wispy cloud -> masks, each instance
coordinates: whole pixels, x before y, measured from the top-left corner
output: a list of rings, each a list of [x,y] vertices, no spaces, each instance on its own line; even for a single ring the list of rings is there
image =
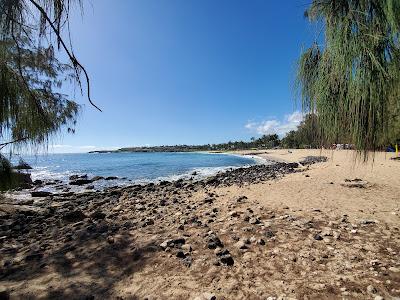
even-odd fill
[[[245,128],[251,131],[261,135],[266,134],[278,134],[279,136],[283,136],[291,130],[295,130],[302,120],[303,120],[304,116],[300,111],[296,111],[291,114],[285,116],[283,120],[278,120],[275,118],[259,122],[249,121],[246,125],[245,123]]]

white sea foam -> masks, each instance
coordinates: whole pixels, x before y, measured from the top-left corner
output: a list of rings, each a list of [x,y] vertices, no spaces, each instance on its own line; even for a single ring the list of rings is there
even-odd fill
[[[90,184],[94,186],[94,190],[102,190],[105,188],[113,186],[125,186],[135,184],[144,184],[152,182],[167,181],[175,181],[181,179],[187,179],[200,180],[204,178],[212,176],[225,171],[239,168],[248,167],[255,164],[271,164],[272,162],[255,155],[242,155],[230,153],[217,153],[220,155],[234,156],[249,159],[248,164],[239,166],[231,166],[233,165],[216,167],[197,167],[190,169],[183,173],[178,173],[164,176],[160,176],[156,178],[130,178],[133,180],[119,178],[115,180],[99,180]],[[33,181],[37,179],[52,180],[60,180],[64,185],[48,185],[39,189],[41,190],[53,192],[60,192],[68,184],[70,175],[80,175],[87,174],[89,178],[98,175],[103,175],[88,172],[84,173],[78,171],[62,170],[62,167],[54,166],[51,167],[41,166],[36,168],[31,171]],[[87,191],[86,186],[72,186],[68,185],[69,191],[78,192]],[[203,154],[207,154],[214,155],[214,153],[200,152]]]

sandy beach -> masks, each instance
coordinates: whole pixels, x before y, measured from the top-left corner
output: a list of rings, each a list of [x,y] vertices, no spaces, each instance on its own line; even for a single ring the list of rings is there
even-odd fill
[[[269,299],[397,299],[400,295],[400,161],[389,160],[392,154],[378,153],[366,163],[355,162],[353,151],[287,150],[257,151],[257,156],[282,163],[272,167],[259,166],[244,170],[237,170],[198,182],[184,181],[115,189],[101,193],[45,198],[41,201],[16,205],[3,198],[0,206],[1,220],[0,287],[1,299],[61,299]],[[308,156],[327,156],[328,161],[294,166]],[[246,150],[237,154],[255,154]]]
[[[400,226],[400,166],[399,162],[390,159],[395,153],[388,153],[378,152],[371,156],[365,164],[361,159],[356,160],[357,155],[354,151],[346,150],[333,151],[329,150],[314,150],[296,149],[289,152],[285,150],[269,150],[264,154],[258,154],[258,156],[276,161],[291,162],[297,162],[308,156],[324,156],[328,157],[328,162],[312,166],[301,173],[293,174],[271,184],[265,185],[255,185],[248,188],[248,195],[258,199],[265,205],[276,208],[287,206],[295,210],[306,211],[314,209],[319,209],[331,216],[347,214],[351,219],[368,218],[378,220]],[[358,178],[366,182],[365,188],[347,188],[345,179],[353,180]],[[249,153],[243,150],[243,154]]]

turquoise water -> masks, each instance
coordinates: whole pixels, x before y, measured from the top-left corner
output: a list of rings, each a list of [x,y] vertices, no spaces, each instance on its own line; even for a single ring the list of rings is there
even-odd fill
[[[83,154],[50,154],[23,158],[34,168],[31,172],[33,180],[38,179],[57,179],[67,182],[70,175],[77,174],[88,174],[89,176],[118,176],[118,180],[107,181],[102,180],[96,183],[96,185],[106,185],[125,184],[135,182],[139,183],[160,180],[175,180],[181,178],[188,178],[192,176],[193,172],[197,172],[197,177],[213,175],[219,171],[237,167],[252,165],[258,162],[250,157],[220,154],[194,153],[115,153],[93,154],[85,153]]]

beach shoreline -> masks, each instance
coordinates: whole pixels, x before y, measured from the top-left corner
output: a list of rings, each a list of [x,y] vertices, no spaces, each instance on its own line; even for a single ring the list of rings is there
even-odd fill
[[[394,176],[399,169],[399,162],[390,160],[382,153],[376,153],[374,165],[355,162],[352,151],[289,150],[267,150],[257,154],[252,151],[235,152],[234,155],[255,155],[278,162],[271,165],[259,165],[229,171],[197,181],[184,180],[111,188],[102,192],[49,197],[39,201],[18,204],[2,203],[0,289],[14,297],[63,298],[180,299],[208,299],[213,295],[218,299],[266,299],[270,297],[285,299],[335,299],[339,298],[364,299],[377,297],[400,297],[400,262],[396,259],[400,250],[400,205],[397,199],[400,192],[399,177]],[[328,161],[310,161],[297,165],[307,157],[319,157],[328,156]]]

